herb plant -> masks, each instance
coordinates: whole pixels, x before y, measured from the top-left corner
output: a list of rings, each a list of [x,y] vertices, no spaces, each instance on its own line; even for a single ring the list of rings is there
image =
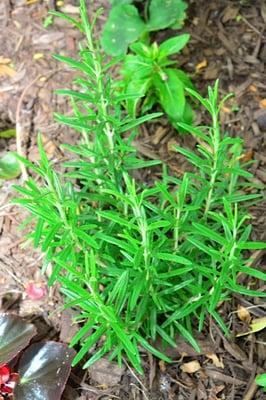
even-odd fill
[[[170,174],[166,166],[162,166],[162,178],[150,185],[132,178],[132,170],[149,167],[160,162],[141,160],[131,144],[138,133],[136,125],[160,115],[146,115],[137,119],[123,114],[121,104],[126,98],[118,94],[109,70],[113,62],[106,63],[92,34],[95,19],[88,21],[85,0],[80,0],[81,23],[61,14],[86,34],[86,43],[81,44],[77,61],[61,55],[55,57],[78,71],[75,83],[81,87],[79,91],[63,89],[58,92],[70,97],[73,105],[73,116],[56,115],[57,120],[76,129],[82,135],[81,143],[74,146],[64,145],[65,149],[73,153],[76,158],[63,164],[67,171],[63,176],[48,159],[39,138],[40,161],[35,165],[19,157],[39,178],[26,181],[24,186],[14,186],[23,196],[15,201],[28,210],[36,222],[35,230],[29,233],[29,239],[45,253],[44,272],[48,264],[52,264],[53,270],[49,280],[50,286],[59,281],[65,300],[65,307],[76,307],[81,311],[76,321],[80,323],[80,329],[69,344],[80,348],[72,364],[77,363],[85,357],[84,369],[106,354],[120,363],[125,355],[136,370],[142,373],[140,347],[166,361],[171,361],[155,346],[155,340],[160,337],[163,342],[175,347],[175,335],[180,334],[199,351],[199,347],[193,335],[193,327],[202,330],[207,316],[212,316],[224,331],[229,332],[219,312],[219,304],[228,299],[232,292],[265,297],[265,293],[255,290],[253,279],[248,287],[241,285],[237,278],[239,273],[255,278],[265,279],[265,273],[246,265],[245,249],[263,248],[264,243],[248,241],[252,226],[246,223],[249,217],[243,204],[257,201],[260,195],[252,192],[252,176],[241,163],[242,140],[222,133],[219,122],[220,103],[218,97],[218,83],[210,89],[206,99],[190,88],[187,92],[199,101],[210,115],[210,126],[193,127],[183,122],[180,127],[196,137],[200,143],[195,152],[175,146],[175,151],[184,155],[192,163],[193,171],[184,173],[182,180]]]
[[[34,335],[36,335],[36,328],[31,324],[26,322],[20,317],[10,314],[0,314],[0,400],[9,399],[29,400],[33,399],[52,400],[59,400],[63,391],[71,369],[71,362],[75,354],[73,350],[69,349],[64,344],[55,342],[35,343],[26,348]],[[23,351],[22,355],[19,354]]]
[[[114,56],[118,56],[125,55],[127,51],[128,45],[139,39],[145,39],[149,36],[149,32],[161,30],[170,27],[174,29],[181,28],[186,15],[185,12],[187,5],[183,0],[158,0],[144,1],[144,16],[145,20],[142,19],[136,6],[132,4],[134,0],[111,0],[112,8],[104,28],[101,41],[104,49],[107,54]]]
[[[187,74],[181,70],[171,67],[175,62],[168,57],[178,52],[185,46],[189,39],[189,34],[178,35],[165,41],[158,46],[156,42],[149,46],[140,42],[133,43],[130,48],[134,54],[129,54],[126,56],[121,70],[123,78],[120,84],[122,90],[128,97],[126,104],[127,110],[130,115],[136,116],[139,103],[144,98],[141,106],[143,114],[153,107],[155,103],[159,103],[167,115],[172,124],[176,127],[178,122],[192,123],[192,110],[187,100],[185,90],[187,87],[193,89],[193,86]]]

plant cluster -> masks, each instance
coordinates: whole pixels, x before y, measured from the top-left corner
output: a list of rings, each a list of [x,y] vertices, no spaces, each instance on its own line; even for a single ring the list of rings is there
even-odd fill
[[[159,45],[155,42],[150,46],[141,42],[137,42],[131,45],[130,49],[134,54],[128,54],[123,61],[121,72],[124,79],[119,84],[120,88],[124,94],[128,96],[126,103],[126,109],[130,115],[136,116],[139,104],[142,99],[141,110],[143,114],[152,108],[157,103],[159,103],[173,125],[180,130],[177,124],[181,122],[191,123],[193,114],[190,105],[187,100],[185,88],[194,88],[187,74],[180,69],[173,68],[174,61],[169,58],[169,56],[178,52],[185,46],[189,39],[189,34],[184,34],[168,39]]]
[[[65,307],[76,307],[81,311],[76,321],[80,323],[80,329],[69,345],[81,347],[72,364],[86,357],[85,368],[106,354],[120,363],[125,355],[136,370],[142,373],[140,348],[145,349],[165,361],[171,361],[154,344],[158,337],[167,345],[175,346],[175,334],[180,334],[198,350],[198,345],[193,335],[193,328],[203,329],[206,317],[211,316],[224,331],[228,331],[218,309],[220,303],[228,299],[232,292],[265,297],[265,293],[255,290],[253,278],[265,279],[265,273],[246,265],[245,250],[266,247],[263,243],[249,241],[252,226],[247,223],[249,216],[243,204],[257,201],[260,195],[253,192],[252,176],[241,161],[242,140],[222,133],[219,121],[219,112],[224,100],[220,102],[218,96],[218,83],[209,89],[207,99],[188,87],[187,92],[203,105],[210,116],[210,125],[194,127],[183,122],[179,124],[181,128],[197,138],[199,144],[195,152],[176,146],[173,150],[185,156],[194,168],[179,179],[169,173],[166,166],[162,165],[162,177],[149,186],[132,178],[132,170],[150,167],[161,162],[141,160],[131,144],[138,133],[136,126],[152,118],[157,118],[161,114],[152,114],[137,118],[123,114],[121,104],[128,99],[128,95],[120,95],[109,71],[113,62],[106,63],[91,33],[96,19],[88,21],[85,0],[81,0],[81,22],[59,14],[85,33],[87,43],[80,45],[78,61],[61,55],[55,57],[77,70],[75,84],[80,86],[80,91],[61,89],[58,93],[71,97],[73,116],[56,115],[57,120],[77,130],[82,136],[82,142],[74,146],[67,145],[63,147],[76,155],[76,159],[62,164],[67,170],[64,176],[55,170],[53,163],[49,161],[39,140],[40,161],[36,164],[20,158],[39,178],[26,181],[24,186],[14,186],[23,196],[15,201],[28,210],[36,222],[35,230],[30,232],[29,237],[45,254],[43,272],[50,263],[54,267],[48,284],[60,283],[65,299]],[[250,286],[246,287],[238,283],[238,273],[251,276]]]
[[[106,53],[113,56],[118,56],[125,55],[127,51],[128,45],[139,39],[147,40],[150,32],[161,30],[169,27],[173,29],[178,29],[182,27],[186,15],[185,12],[187,5],[183,0],[163,0],[139,1],[140,3],[144,3],[144,20],[140,15],[137,7],[133,3],[139,2],[132,0],[111,0],[112,7],[107,21],[104,27],[101,42]]]
[[[62,393],[71,370],[71,362],[75,354],[73,350],[69,349],[64,344],[55,342],[35,343],[27,347],[30,341],[36,333],[35,327],[31,324],[26,322],[20,317],[10,314],[0,313],[0,400],[14,399],[25,400],[33,399],[52,400],[56,400],[60,399]],[[11,372],[15,370],[18,372]]]

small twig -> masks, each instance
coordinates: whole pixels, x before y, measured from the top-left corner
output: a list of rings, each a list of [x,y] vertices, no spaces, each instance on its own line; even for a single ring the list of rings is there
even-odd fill
[[[241,15],[241,20],[251,29],[256,33],[261,36],[264,33],[262,32],[261,32],[248,21],[245,17]]]
[[[252,400],[258,388],[258,387],[254,380],[249,387],[248,390],[245,395],[244,394],[243,400]]]
[[[148,393],[148,391],[144,384],[141,381],[137,376],[135,373],[124,358],[123,357],[123,362],[124,362],[131,373],[137,381],[141,386],[145,393]],[[146,398],[146,395],[145,396]]]

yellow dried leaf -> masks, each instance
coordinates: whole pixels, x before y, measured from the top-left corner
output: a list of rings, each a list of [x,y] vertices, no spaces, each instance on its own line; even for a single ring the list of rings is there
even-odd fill
[[[1,55],[0,58],[0,64],[10,64],[11,63],[11,59],[2,57]]]
[[[33,59],[36,60],[38,60],[44,57],[44,54],[42,53],[36,53],[33,55]]]
[[[258,318],[253,320],[250,325],[250,329],[248,332],[240,333],[235,336],[239,337],[244,336],[249,334],[258,332],[266,328],[266,317],[261,317],[263,318]]]
[[[185,363],[180,367],[183,372],[187,373],[192,374],[200,370],[201,368],[201,366],[197,360],[193,360],[195,361],[190,361],[192,362]]]
[[[26,0],[26,4],[29,5],[37,3],[39,0]]]
[[[262,109],[266,109],[266,98],[262,99],[259,103],[259,107]]]
[[[16,71],[12,68],[9,66],[4,64],[0,64],[0,76],[6,76],[13,77],[16,73]]]
[[[206,356],[207,358],[211,359],[213,363],[217,368],[222,368],[223,370],[224,366],[224,365],[222,361],[218,357],[215,353],[207,353]]]
[[[207,67],[208,63],[206,59],[203,60],[199,63],[196,65],[196,72],[198,72],[203,69]]]
[[[251,319],[251,316],[248,310],[244,307],[239,305],[237,310],[237,314],[238,318],[242,321],[247,322],[249,323]]]
[[[253,320],[250,325],[251,331],[253,333],[260,331],[266,328],[266,317],[261,317],[263,318],[258,318]]]

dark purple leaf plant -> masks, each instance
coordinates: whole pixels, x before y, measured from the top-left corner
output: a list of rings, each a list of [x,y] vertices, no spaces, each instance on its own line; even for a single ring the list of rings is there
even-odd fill
[[[74,351],[68,348],[66,344],[51,341],[29,344],[31,340],[36,334],[36,328],[32,324],[25,321],[22,318],[12,314],[0,313],[0,400],[56,400],[60,399],[71,370],[71,363],[75,355]]]

